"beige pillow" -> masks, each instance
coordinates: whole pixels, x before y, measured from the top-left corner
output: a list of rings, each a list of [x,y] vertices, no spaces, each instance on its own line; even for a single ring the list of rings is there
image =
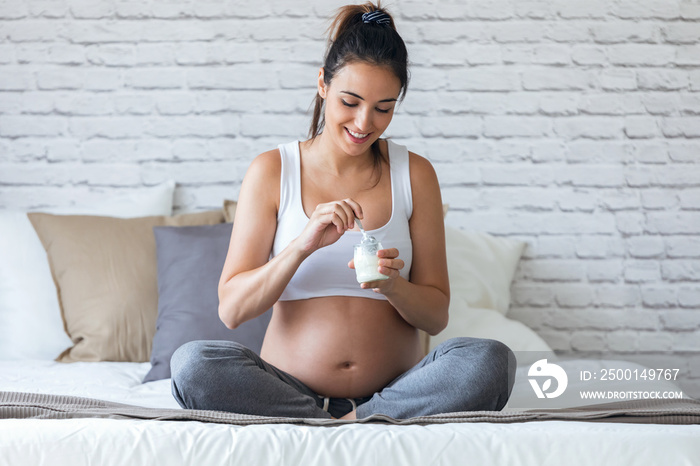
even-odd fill
[[[158,216],[130,218],[29,213],[28,216],[47,253],[53,279],[56,286],[64,326],[74,345],[60,354],[57,360],[63,362],[86,361],[120,361],[143,362],[149,361],[157,317],[158,301],[156,246],[152,227],[215,224],[225,221],[221,210],[171,216]]]
[[[230,200],[226,199],[228,200],[224,200],[223,209],[224,218],[226,223],[233,223],[235,215],[237,205],[237,201]]]

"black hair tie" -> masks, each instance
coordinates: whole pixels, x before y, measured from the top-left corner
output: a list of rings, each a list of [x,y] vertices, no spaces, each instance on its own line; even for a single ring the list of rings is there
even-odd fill
[[[367,12],[362,15],[362,19],[364,23],[370,23],[374,22],[381,25],[386,25],[391,23],[391,17],[387,14],[381,11],[374,11],[372,12]]]

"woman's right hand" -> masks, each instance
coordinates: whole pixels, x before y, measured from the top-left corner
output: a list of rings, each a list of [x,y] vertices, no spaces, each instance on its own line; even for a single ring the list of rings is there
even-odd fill
[[[354,218],[363,219],[362,207],[356,202],[349,198],[341,200],[334,201],[317,205],[308,223],[300,235],[297,239],[298,244],[303,253],[308,255],[321,248],[334,243],[348,230],[354,228]]]

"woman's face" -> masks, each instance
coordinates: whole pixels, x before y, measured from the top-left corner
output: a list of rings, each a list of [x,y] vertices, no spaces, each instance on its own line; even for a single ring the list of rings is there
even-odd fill
[[[323,133],[330,137],[333,142],[346,153],[352,155],[359,155],[367,152],[373,142],[377,140],[385,131],[392,119],[395,106],[401,90],[400,81],[389,68],[360,62],[354,62],[346,65],[336,73],[330,85],[324,85],[322,70],[319,76],[319,93],[325,100],[325,125]]]

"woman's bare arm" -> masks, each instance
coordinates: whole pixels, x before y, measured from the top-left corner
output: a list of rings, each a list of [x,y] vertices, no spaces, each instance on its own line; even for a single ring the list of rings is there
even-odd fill
[[[229,248],[219,284],[219,316],[228,328],[234,328],[246,321],[261,315],[275,303],[300,264],[302,259],[292,248],[288,248],[272,260],[268,261],[275,235],[277,213],[279,198],[279,183],[281,168],[279,150],[274,150],[259,155],[251,164],[244,178],[239,196]]]

